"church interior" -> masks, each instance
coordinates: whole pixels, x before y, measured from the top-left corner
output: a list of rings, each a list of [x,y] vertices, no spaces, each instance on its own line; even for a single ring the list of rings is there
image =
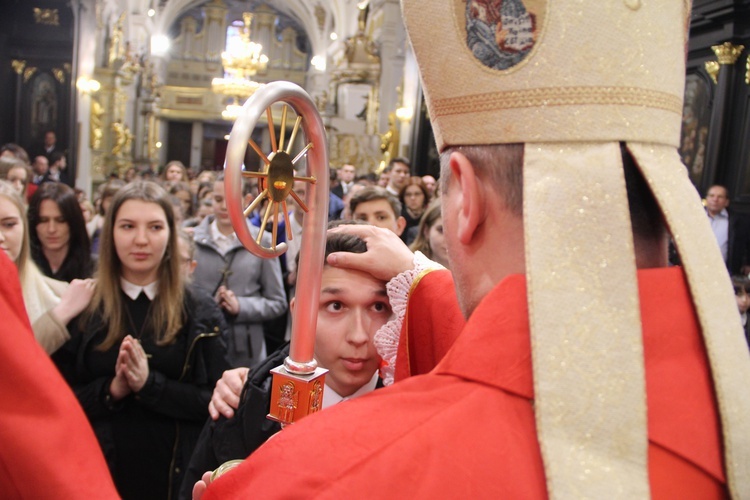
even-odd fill
[[[59,147],[66,153],[71,184],[87,192],[113,175],[122,176],[131,167],[158,172],[168,161],[179,160],[195,172],[222,169],[229,133],[240,107],[258,85],[283,79],[302,86],[314,100],[326,126],[331,168],[352,164],[360,175],[380,170],[390,157],[407,157],[413,165],[413,175],[438,175],[438,161],[416,65],[407,40],[398,0],[32,0],[6,0],[0,22],[0,85],[6,97],[0,102],[0,141],[32,148],[43,141],[45,132],[55,131]],[[745,140],[750,130],[750,0],[694,0],[692,9],[680,154],[696,187],[703,196],[711,184],[727,185],[734,208],[750,212],[750,141]],[[271,138],[264,116],[253,133],[253,140],[265,151]],[[253,171],[261,166],[260,158],[249,147],[244,166]],[[275,114],[272,121],[277,129],[281,121]]]

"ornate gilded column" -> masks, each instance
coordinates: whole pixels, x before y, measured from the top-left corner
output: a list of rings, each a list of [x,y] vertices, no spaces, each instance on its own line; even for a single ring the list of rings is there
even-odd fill
[[[716,84],[715,91],[714,104],[711,113],[712,128],[710,134],[719,138],[718,140],[709,141],[706,153],[706,164],[712,171],[711,177],[716,176],[717,166],[722,165],[722,156],[726,154],[724,145],[726,138],[731,109],[733,105],[732,100],[735,70],[735,64],[744,49],[744,45],[735,45],[729,42],[711,47],[716,56],[716,60],[706,62],[705,69]],[[711,178],[708,182],[712,183],[716,180]]]

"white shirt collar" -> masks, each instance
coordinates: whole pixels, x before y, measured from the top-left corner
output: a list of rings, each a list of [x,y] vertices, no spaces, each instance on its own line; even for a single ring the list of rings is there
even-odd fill
[[[157,293],[158,289],[158,280],[144,286],[136,285],[128,281],[124,278],[120,277],[121,288],[125,294],[133,300],[137,299],[141,292],[145,293],[149,300],[153,300]]]
[[[725,208],[715,216],[711,216],[711,215],[707,208],[706,210],[707,215],[712,219],[721,218],[729,219],[728,218],[728,210]]]
[[[353,399],[362,396],[371,392],[375,389],[378,379],[378,371],[376,370],[371,380],[358,389],[355,393],[345,398],[336,393],[328,384],[325,384],[325,388],[323,396],[322,409],[326,409],[327,407],[332,406],[346,400]]]

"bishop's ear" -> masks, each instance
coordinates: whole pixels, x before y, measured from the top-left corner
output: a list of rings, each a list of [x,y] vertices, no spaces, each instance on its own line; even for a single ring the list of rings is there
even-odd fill
[[[469,159],[460,152],[455,151],[450,154],[451,181],[453,184],[450,196],[456,198],[450,201],[451,208],[457,211],[456,229],[459,240],[463,245],[471,242],[482,219],[484,212],[484,201],[483,192],[480,188],[479,180]]]

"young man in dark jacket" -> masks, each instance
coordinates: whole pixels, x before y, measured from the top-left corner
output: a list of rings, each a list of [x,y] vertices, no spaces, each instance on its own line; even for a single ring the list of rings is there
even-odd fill
[[[363,272],[334,268],[325,264],[322,277],[315,346],[315,356],[320,365],[329,370],[326,376],[322,408],[369,393],[379,384],[378,371],[380,360],[373,343],[374,333],[390,319],[392,314],[384,283]],[[222,417],[212,408],[212,415],[219,420],[209,420],[202,433],[181,486],[180,498],[190,498],[193,486],[207,470],[212,470],[229,460],[246,458],[272,435],[280,430],[279,424],[266,418],[270,405],[271,377],[269,370],[281,364],[290,351],[287,344],[251,371],[241,368],[227,372],[219,383],[225,388],[242,387],[241,395],[228,390],[225,402],[220,390],[215,390],[212,404],[221,405]],[[365,253],[367,245],[360,238],[351,235],[329,233],[326,248],[326,257],[333,252]],[[294,298],[291,305],[294,310]]]

